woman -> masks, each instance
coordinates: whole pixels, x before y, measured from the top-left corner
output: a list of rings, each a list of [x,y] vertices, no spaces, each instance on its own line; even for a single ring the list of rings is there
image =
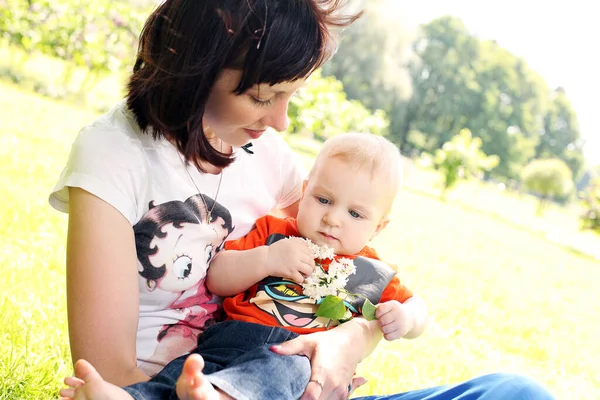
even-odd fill
[[[292,95],[304,85],[310,74],[331,56],[336,46],[331,29],[349,25],[358,15],[338,16],[342,0],[165,0],[149,18],[141,35],[139,51],[125,100],[80,133],[73,146],[70,158],[50,199],[52,206],[69,213],[69,230],[67,242],[67,286],[70,342],[73,360],[84,358],[92,363],[107,381],[122,386],[149,379],[172,359],[193,349],[196,336],[218,317],[215,301],[203,288],[208,261],[226,238],[233,239],[246,235],[257,218],[269,212],[295,217],[301,192],[302,175],[288,146],[268,128],[281,132],[287,128],[287,106]],[[376,323],[356,318],[334,330],[308,335],[280,345],[280,354],[306,354],[311,360],[312,374],[305,398],[346,398],[356,365],[372,350],[381,336]],[[517,383],[526,393],[542,393],[542,389],[526,379],[510,376],[491,376],[464,383],[458,390],[485,393]],[[445,388],[406,394],[424,397],[438,390],[443,399]],[[522,392],[509,391],[509,399]]]

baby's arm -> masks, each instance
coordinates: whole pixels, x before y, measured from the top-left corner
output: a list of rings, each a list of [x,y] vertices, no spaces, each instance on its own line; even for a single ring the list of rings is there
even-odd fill
[[[376,310],[376,316],[385,339],[389,341],[395,340],[401,338],[411,339],[420,336],[426,328],[428,319],[428,311],[425,303],[420,297],[414,296],[401,303],[396,300],[392,300],[378,304]]]
[[[219,296],[233,296],[246,290],[267,276],[276,276],[290,279],[298,283],[302,283],[306,277],[311,274],[315,266],[311,251],[305,241],[299,238],[286,238],[278,241],[269,246],[261,246],[248,250],[231,250],[221,251],[212,261],[207,273],[207,286],[210,291]]]

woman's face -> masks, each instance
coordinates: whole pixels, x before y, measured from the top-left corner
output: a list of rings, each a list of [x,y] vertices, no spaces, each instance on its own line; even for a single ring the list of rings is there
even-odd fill
[[[240,147],[261,136],[264,131],[270,127],[278,131],[284,131],[288,125],[287,108],[291,97],[302,87],[306,84],[306,79],[302,79],[292,82],[284,82],[271,86],[267,84],[255,85],[239,96],[233,92],[238,85],[242,75],[242,70],[225,69],[217,79],[207,101],[203,121],[206,135],[210,138],[211,133],[217,136],[224,142],[230,145]]]

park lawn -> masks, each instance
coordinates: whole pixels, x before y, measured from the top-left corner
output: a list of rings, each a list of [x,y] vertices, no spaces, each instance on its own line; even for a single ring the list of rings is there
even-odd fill
[[[495,216],[454,204],[440,202],[434,197],[411,189],[400,194],[392,213],[392,223],[376,240],[376,246],[385,258],[398,265],[400,276],[409,287],[426,299],[430,307],[433,324],[419,340],[383,342],[372,356],[362,363],[358,372],[370,380],[357,394],[385,393],[451,382],[491,371],[524,372],[543,382],[561,399],[594,399],[600,391],[599,326],[600,298],[596,287],[600,281],[600,263],[568,251],[517,225],[504,222]],[[64,279],[66,216],[48,207],[47,197],[64,164],[73,138],[81,126],[93,120],[97,113],[68,104],[42,98],[20,90],[15,86],[0,84],[0,175],[4,206],[0,211],[2,237],[0,259],[0,290],[3,294],[0,304],[0,371],[0,399],[26,399],[55,398],[63,376],[71,372],[68,344]],[[310,156],[310,147],[298,149],[305,159]]]

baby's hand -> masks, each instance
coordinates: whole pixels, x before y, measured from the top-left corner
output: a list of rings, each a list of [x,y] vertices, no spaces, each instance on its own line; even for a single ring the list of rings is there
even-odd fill
[[[266,264],[267,275],[287,278],[299,284],[303,282],[305,278],[311,275],[315,267],[314,258],[305,240],[298,238],[286,238],[278,241],[269,246],[268,249]]]
[[[394,299],[377,305],[375,315],[379,322],[380,328],[386,340],[390,341],[398,339],[403,337],[412,330],[414,323],[414,316],[410,309]]]

